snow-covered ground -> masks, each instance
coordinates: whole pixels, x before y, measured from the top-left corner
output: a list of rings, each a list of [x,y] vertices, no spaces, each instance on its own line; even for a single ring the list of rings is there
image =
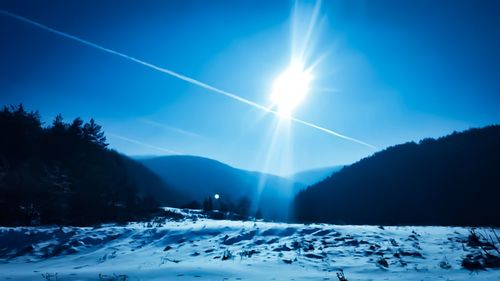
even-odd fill
[[[349,280],[500,280],[500,270],[485,270],[473,272],[461,268],[461,261],[466,254],[480,250],[465,247],[464,243],[469,233],[469,229],[457,227],[412,227],[343,226],[319,224],[308,225],[277,223],[230,221],[191,217],[181,221],[169,221],[150,223],[135,223],[124,226],[108,225],[94,228],[86,227],[34,227],[0,228],[0,280],[320,280],[338,280],[336,274],[341,268]]]

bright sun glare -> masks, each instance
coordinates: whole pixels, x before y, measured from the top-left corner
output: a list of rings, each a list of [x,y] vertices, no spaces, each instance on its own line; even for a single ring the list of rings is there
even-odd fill
[[[277,106],[279,114],[284,117],[289,117],[295,108],[302,103],[309,91],[310,82],[312,81],[313,77],[309,70],[305,70],[302,64],[298,63],[292,63],[285,71],[278,76],[274,82],[272,90],[271,99],[274,105]]]

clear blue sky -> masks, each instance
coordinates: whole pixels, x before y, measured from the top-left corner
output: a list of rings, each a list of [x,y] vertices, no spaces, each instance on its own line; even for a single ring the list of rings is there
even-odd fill
[[[439,136],[459,130],[500,122],[500,1],[389,1],[323,1],[308,45],[309,63],[321,61],[315,68],[311,91],[303,104],[294,112],[294,116],[383,148],[406,141]],[[305,126],[280,120],[275,116],[142,66],[0,14],[0,104],[24,103],[29,109],[39,109],[47,123],[59,112],[69,121],[75,117],[94,118],[103,126],[112,148],[129,155],[164,155],[169,151],[210,157],[237,167],[281,174],[322,166],[351,163],[373,153],[373,149],[335,137]],[[296,44],[304,41],[309,16],[313,11],[314,1],[301,1],[296,5],[291,1],[1,1],[0,8],[112,49],[178,72],[261,104],[268,105],[273,80],[289,63],[292,45],[292,16],[294,7],[298,7]]]

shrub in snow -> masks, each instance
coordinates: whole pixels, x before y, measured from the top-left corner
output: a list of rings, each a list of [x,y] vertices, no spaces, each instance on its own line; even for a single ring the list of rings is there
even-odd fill
[[[232,255],[231,251],[230,251],[226,249],[223,254],[222,259],[223,260],[225,260],[232,259],[233,255]]]
[[[467,254],[462,261],[462,267],[469,270],[480,270],[488,268],[500,268],[500,238],[492,228],[491,233],[478,234],[474,229],[472,229],[467,239],[466,244],[468,247],[479,249],[475,253]]]
[[[341,271],[336,273],[337,277],[339,280],[340,281],[348,281],[348,278],[347,280],[342,269],[339,270]]]

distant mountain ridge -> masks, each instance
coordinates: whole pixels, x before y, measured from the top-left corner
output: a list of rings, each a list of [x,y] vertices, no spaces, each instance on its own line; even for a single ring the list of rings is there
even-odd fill
[[[343,165],[336,166],[327,167],[312,169],[298,172],[287,177],[288,178],[295,181],[303,184],[307,186],[317,183],[323,180],[337,172],[342,169]]]
[[[252,202],[253,211],[260,210],[263,216],[269,219],[284,220],[288,219],[290,204],[295,194],[305,186],[282,177],[234,168],[218,161],[197,156],[165,156],[148,159],[141,159],[140,162],[163,179],[168,185],[192,199],[200,202],[219,193],[221,200],[235,201],[247,196]]]
[[[343,168],[339,172],[299,193],[294,202],[294,215],[297,220],[303,222],[323,222],[353,224],[386,224],[399,225],[403,224],[422,225],[500,225],[500,218],[498,208],[500,201],[500,125],[493,125],[478,129],[472,129],[436,139],[425,139],[417,143],[411,142],[391,147]]]

